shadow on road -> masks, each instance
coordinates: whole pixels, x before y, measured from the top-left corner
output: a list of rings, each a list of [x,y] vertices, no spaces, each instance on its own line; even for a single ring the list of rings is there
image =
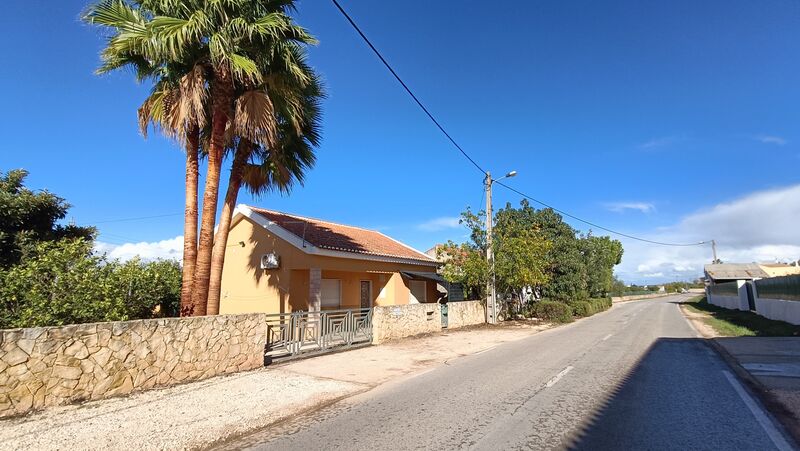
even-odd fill
[[[776,449],[774,445],[737,392],[726,374],[730,369],[702,339],[662,338],[655,342],[633,368],[596,408],[569,442],[567,448],[574,450],[623,449]]]

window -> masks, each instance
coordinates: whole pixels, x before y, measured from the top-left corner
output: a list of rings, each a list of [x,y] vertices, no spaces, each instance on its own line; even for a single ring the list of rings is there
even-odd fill
[[[337,279],[321,279],[321,308],[339,308],[341,303],[341,281]]]
[[[409,283],[410,292],[409,297],[409,304],[415,304],[423,302],[426,302],[426,281],[411,280]]]

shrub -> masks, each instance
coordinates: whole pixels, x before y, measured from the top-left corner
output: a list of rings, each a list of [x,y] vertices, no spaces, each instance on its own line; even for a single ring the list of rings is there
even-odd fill
[[[610,297],[606,297],[604,298],[593,298],[589,300],[589,304],[590,303],[594,309],[595,313],[601,312],[607,310],[612,306],[612,302]]]
[[[587,317],[597,313],[598,310],[594,304],[587,301],[576,301],[569,304],[572,310],[572,314],[576,317]]]
[[[565,303],[554,301],[541,300],[532,304],[530,308],[530,314],[535,317],[544,320],[559,322],[570,322],[573,320],[571,307]]]
[[[17,265],[0,270],[0,328],[46,326],[93,322],[138,319],[158,316],[173,315],[177,312],[180,295],[181,271],[177,261],[159,261],[146,263],[135,259],[124,263],[109,261],[104,257],[92,253],[92,242],[80,239],[68,239],[55,242],[42,242]]]

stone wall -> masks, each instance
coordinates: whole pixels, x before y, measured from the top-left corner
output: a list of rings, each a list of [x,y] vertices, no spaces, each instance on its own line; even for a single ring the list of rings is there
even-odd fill
[[[441,330],[441,314],[439,304],[431,303],[423,303],[395,306],[373,307],[373,344],[379,344],[388,340],[434,332]]]
[[[266,327],[264,314],[247,314],[86,324],[57,327],[0,330],[0,417],[18,414],[43,407],[110,397],[159,386],[165,386],[263,366]]]
[[[388,340],[435,332],[442,330],[441,309],[440,305],[435,303],[422,303],[396,306],[377,307],[373,308],[373,344],[379,344]],[[448,302],[448,330],[456,328],[485,323],[485,311],[482,301]]]
[[[458,302],[448,302],[448,328],[452,329],[467,326],[486,323],[485,309],[482,301],[462,301]]]

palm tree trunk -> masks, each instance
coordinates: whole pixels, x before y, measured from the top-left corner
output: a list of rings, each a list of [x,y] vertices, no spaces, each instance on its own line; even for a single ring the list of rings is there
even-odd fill
[[[183,264],[180,309],[180,316],[192,316],[193,312],[192,291],[197,254],[198,196],[198,180],[199,176],[198,165],[199,139],[199,129],[198,125],[192,125],[187,132],[186,143],[185,208]]]
[[[193,294],[194,316],[200,316],[206,315],[208,296],[211,260],[218,199],[219,183],[225,143],[225,130],[227,125],[230,106],[229,104],[232,97],[232,85],[228,74],[222,71],[216,74],[217,78],[212,85],[213,106],[212,119],[212,129],[208,154],[208,169],[203,199],[202,218],[199,237],[198,252],[194,279]]]
[[[232,215],[235,208],[245,166],[253,149],[252,144],[245,139],[241,139],[234,156],[228,186],[217,229],[214,239],[209,286],[207,312],[208,316],[219,314],[222,274]]]

